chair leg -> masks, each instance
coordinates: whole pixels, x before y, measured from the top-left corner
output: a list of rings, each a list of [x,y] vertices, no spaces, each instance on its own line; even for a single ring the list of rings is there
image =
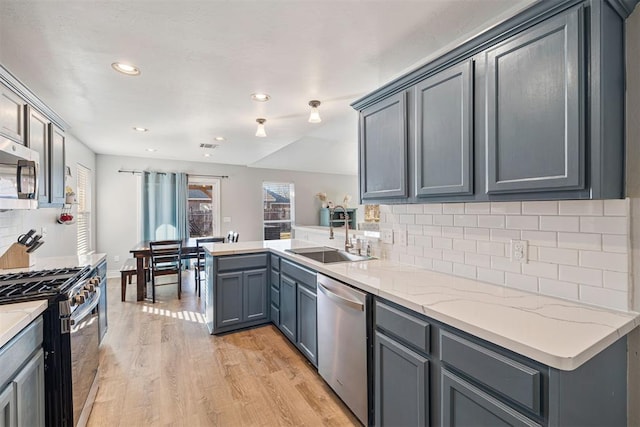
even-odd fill
[[[127,279],[125,274],[123,273],[121,273],[121,301],[125,301],[126,291]]]
[[[182,271],[183,270],[179,269],[178,274],[178,299],[181,299],[182,283]]]
[[[154,303],[156,302],[155,291],[155,276],[152,272],[151,274],[151,278],[152,294],[152,302]]]

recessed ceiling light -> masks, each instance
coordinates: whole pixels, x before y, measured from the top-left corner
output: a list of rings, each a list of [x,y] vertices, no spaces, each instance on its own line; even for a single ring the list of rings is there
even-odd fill
[[[265,102],[270,100],[270,95],[269,95],[265,93],[255,93],[251,95],[251,99],[258,102]]]
[[[211,154],[209,153],[204,153],[203,156],[207,158],[211,156]]]
[[[217,141],[224,141],[227,139],[221,136],[218,136],[214,138]]]
[[[111,65],[113,69],[119,72],[127,75],[134,76],[140,75],[140,69],[133,65],[123,63],[119,62],[115,62],[111,64]]]
[[[150,152],[154,152],[158,150],[154,148],[147,148],[146,151]]]
[[[134,130],[138,132],[148,132],[149,130],[148,128],[140,127],[133,127],[133,131]]]

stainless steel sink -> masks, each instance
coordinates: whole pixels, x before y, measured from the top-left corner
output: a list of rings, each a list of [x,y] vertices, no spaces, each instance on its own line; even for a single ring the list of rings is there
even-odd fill
[[[309,247],[311,248],[287,249],[286,251],[326,264],[331,263],[364,261],[372,259],[374,257],[352,254],[346,251],[328,247]]]

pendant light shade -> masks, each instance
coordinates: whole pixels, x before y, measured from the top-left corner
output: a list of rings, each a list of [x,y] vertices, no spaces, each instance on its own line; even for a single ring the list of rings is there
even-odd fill
[[[322,103],[321,102],[317,100],[313,100],[308,102],[311,107],[311,110],[308,122],[313,123],[319,123],[321,122],[321,118],[318,110],[318,106]]]
[[[257,137],[267,137],[264,124],[267,120],[263,118],[259,118],[255,120],[258,124],[257,129],[255,135]]]

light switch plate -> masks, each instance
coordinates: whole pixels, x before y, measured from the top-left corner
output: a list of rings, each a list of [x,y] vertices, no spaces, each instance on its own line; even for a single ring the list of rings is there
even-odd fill
[[[394,240],[396,245],[401,246],[407,246],[407,230],[395,230],[394,233]]]
[[[226,223],[230,223],[231,221],[231,217],[223,217],[223,222]]]
[[[382,243],[387,244],[393,244],[394,239],[393,238],[393,230],[391,229],[382,229],[381,231],[381,235]]]

